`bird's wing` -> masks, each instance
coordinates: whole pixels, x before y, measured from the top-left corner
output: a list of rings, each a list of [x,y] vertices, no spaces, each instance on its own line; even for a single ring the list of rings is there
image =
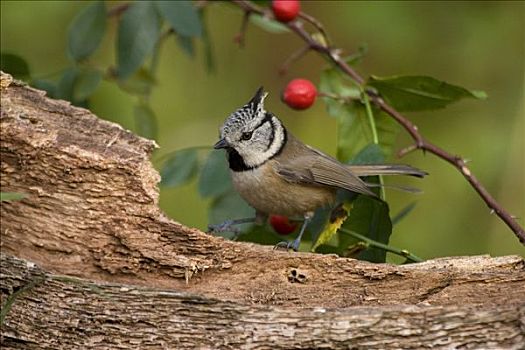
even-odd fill
[[[311,154],[290,159],[285,162],[278,162],[276,168],[277,173],[287,181],[299,183],[325,185],[339,188],[354,192],[376,197],[376,196],[367,186],[363,181],[353,174],[347,167],[330,157],[316,152],[309,153]]]

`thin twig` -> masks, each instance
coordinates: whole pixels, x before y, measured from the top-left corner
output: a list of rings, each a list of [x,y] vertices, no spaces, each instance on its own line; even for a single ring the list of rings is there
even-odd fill
[[[344,96],[336,94],[324,92],[325,91],[320,91],[317,93],[317,97],[324,97],[329,98],[344,104],[349,103],[353,101],[360,101],[362,97],[358,96]]]
[[[404,249],[397,248],[381,243],[362,235],[358,233],[344,228],[340,228],[339,231],[340,231],[364,242],[370,247],[373,247],[402,256],[413,262],[422,262],[423,259],[415,255]]]
[[[363,88],[362,93],[366,113],[372,134],[373,142],[375,145],[379,145],[379,139],[376,125],[375,120],[370,103],[370,99],[367,93],[366,93]],[[386,201],[386,195],[383,176],[378,176],[379,180],[380,188],[380,198]]]
[[[371,91],[367,90],[367,93],[373,103],[396,120],[409,134],[414,140],[416,148],[433,154],[440,158],[445,160],[458,169],[487,205],[492,210],[500,217],[515,234],[523,245],[525,245],[525,231],[518,223],[492,196],[472,173],[462,157],[453,155],[424,139],[415,125],[383,100],[381,97]],[[328,46],[315,40],[304,28],[301,21],[295,20],[284,24],[306,42],[311,49],[318,52],[329,59],[344,73],[353,79],[359,86],[364,86],[367,81],[362,77],[339,56],[340,50]],[[232,2],[246,12],[251,12],[264,15],[265,11],[258,6],[247,0],[232,0]]]
[[[245,39],[246,32],[249,21],[249,20],[251,13],[250,11],[245,11],[244,14],[240,30],[234,38],[234,42],[235,42],[242,48],[244,47]]]
[[[325,42],[326,41],[329,45],[330,41],[322,23],[320,22],[315,18],[303,12],[299,12],[299,18],[301,18],[313,25],[320,32],[324,38]]]
[[[287,73],[290,66],[292,64],[301,58],[307,53],[310,51],[310,47],[311,46],[307,45],[296,51],[289,56],[281,66],[279,69],[279,75],[283,76]]]
[[[124,11],[126,11],[130,4],[128,3],[122,3],[124,4],[117,5],[108,10],[107,15],[109,17],[113,17],[113,16],[117,17],[121,15]]]
[[[400,158],[401,158],[412,152],[419,149],[418,148],[415,144],[412,144],[402,149],[397,153],[397,157]]]

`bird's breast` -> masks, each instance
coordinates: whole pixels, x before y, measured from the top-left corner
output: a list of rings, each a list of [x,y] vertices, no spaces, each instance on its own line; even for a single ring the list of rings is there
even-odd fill
[[[333,203],[335,199],[335,189],[327,187],[294,183],[288,182],[278,175],[274,169],[274,161],[269,161],[256,169],[240,172],[231,172],[234,187],[246,202],[258,211],[267,214],[277,214],[291,217],[302,216],[320,207],[328,205]]]

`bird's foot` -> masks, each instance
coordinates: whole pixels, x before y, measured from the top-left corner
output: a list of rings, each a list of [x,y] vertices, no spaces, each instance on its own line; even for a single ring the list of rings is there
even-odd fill
[[[256,218],[244,218],[242,219],[227,220],[222,223],[214,225],[208,225],[208,233],[221,233],[228,232],[233,233],[233,237],[229,238],[232,240],[236,240],[244,232],[237,225],[251,223],[256,222]]]
[[[288,250],[292,249],[294,251],[298,251],[300,242],[300,239],[296,239],[292,241],[282,241],[278,243],[274,246],[274,249],[284,249]]]
[[[236,237],[237,236],[241,233],[241,230],[237,227],[234,226],[237,224],[236,220],[227,220],[219,224],[212,225],[208,225],[208,233],[218,233],[229,232],[234,233]]]

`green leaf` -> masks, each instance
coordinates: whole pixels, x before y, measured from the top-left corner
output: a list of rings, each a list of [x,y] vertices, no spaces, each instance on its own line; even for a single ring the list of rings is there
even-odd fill
[[[392,224],[389,215],[389,208],[387,203],[382,201],[365,196],[359,196],[353,203],[348,219],[344,222],[343,227],[347,229],[358,233],[381,243],[388,244],[389,239],[392,232]],[[386,251],[371,247],[362,252],[358,256],[359,259],[378,263],[386,261]],[[340,237],[343,248],[349,247],[357,241],[347,236]]]
[[[322,234],[329,222],[331,214],[332,208],[327,206],[319,208],[315,212],[313,217],[306,229],[305,238],[309,232],[312,239],[313,244],[312,248],[317,249],[320,244],[317,244],[319,238]]]
[[[366,111],[362,104],[352,101],[345,102],[340,100],[325,96],[324,100],[327,106],[327,113],[337,119],[337,158],[341,161],[346,163],[361,149],[372,141],[372,133],[369,124],[367,120]],[[323,93],[344,98],[350,97],[354,98],[356,92],[355,88],[346,86],[340,73],[334,69],[327,69],[322,72],[320,82],[320,89]],[[357,90],[357,96],[361,95]]]
[[[123,90],[128,92],[132,94],[141,95],[149,95],[152,88],[156,85],[156,81],[154,77],[148,69],[141,67],[126,80],[118,80],[118,84]]]
[[[102,80],[103,74],[102,72],[96,69],[85,69],[80,71],[75,80],[73,91],[73,100],[77,101],[81,101],[86,99],[90,97],[96,89]]]
[[[9,201],[17,201],[22,199],[26,197],[26,194],[22,193],[12,192],[0,192],[0,202]]]
[[[357,152],[363,148],[372,141],[373,138],[369,123],[368,123],[365,109],[363,105],[353,102],[353,103],[341,105],[341,108],[337,116],[337,158],[342,162],[346,163],[355,156]]]
[[[65,70],[54,91],[54,97],[57,98],[67,100],[79,107],[87,107],[87,99],[97,87],[102,77],[100,72],[96,72],[95,70],[81,70],[75,67],[72,67]]]
[[[193,39],[191,37],[181,36],[177,36],[177,41],[179,45],[188,56],[193,57],[195,56],[195,51],[193,43]]]
[[[343,205],[337,206],[329,211],[329,215],[326,215],[326,208],[320,211],[316,211],[315,215],[320,217],[318,218],[314,217],[314,220],[316,220],[316,224],[324,218],[325,222],[323,228],[319,233],[319,229],[314,225],[313,230],[314,228],[313,235],[315,238],[315,242],[312,246],[311,250],[312,252],[316,251],[318,247],[327,243],[334,237],[339,229],[347,218],[347,215],[351,206],[350,202],[345,202]]]
[[[73,95],[76,82],[77,78],[79,74],[79,70],[74,67],[65,70],[57,85],[56,92],[56,98],[61,99],[67,100],[73,103],[74,102]]]
[[[361,61],[367,53],[368,51],[368,45],[365,43],[359,46],[357,52],[354,53],[344,58],[344,60],[347,64],[352,65],[356,65],[361,62]]]
[[[367,164],[380,164],[385,162],[385,157],[382,148],[377,144],[372,143],[360,150],[360,151],[349,163],[354,165]],[[365,178],[365,182],[373,184],[383,184],[380,180],[379,176],[370,176]],[[382,194],[379,186],[375,188],[370,189],[384,200],[384,194]],[[352,198],[352,195],[348,196]]]
[[[224,151],[218,150],[210,152],[210,153],[203,168],[202,168],[199,180],[199,192],[202,197],[214,197],[219,196],[231,190],[232,188],[230,173]]]
[[[373,143],[373,137],[371,127],[367,118],[365,107],[358,102],[353,102],[349,104],[342,105],[337,120],[338,131],[337,140],[337,158],[342,162],[346,163],[355,158],[357,154]],[[400,129],[394,120],[384,113],[375,112],[374,116],[379,142],[379,146],[383,159],[387,158],[391,155],[396,138]]]
[[[5,72],[10,74],[17,79],[22,79],[22,80],[30,78],[30,71],[28,63],[21,57],[17,55],[13,54],[6,53],[2,53],[0,59],[1,65],[1,70]]]
[[[274,20],[256,14],[252,14],[250,17],[250,21],[257,26],[266,31],[273,34],[287,33],[291,31],[284,25]]]
[[[74,19],[69,28],[68,39],[68,53],[72,59],[78,62],[84,60],[94,52],[102,41],[106,26],[106,10],[104,1],[95,1],[82,10]]]
[[[203,10],[201,13],[201,18],[203,25],[202,41],[204,48],[204,55],[206,67],[208,73],[213,73],[215,70],[215,63],[213,54],[213,50],[210,37],[208,28],[204,17],[206,12]]]
[[[346,163],[355,156],[358,152],[369,144],[373,142],[373,135],[370,123],[366,113],[366,109],[364,105],[360,100],[354,100],[360,96],[360,91],[356,87],[347,85],[340,72],[333,69],[325,69],[321,76],[320,89],[323,93],[340,97],[344,99],[342,100],[329,97],[324,97],[327,107],[327,112],[332,116],[337,118],[337,158],[341,161]],[[372,108],[375,121],[376,130],[378,135],[379,143],[386,158],[390,155],[399,131],[400,127],[391,117],[375,108]]]
[[[341,72],[333,68],[329,68],[324,70],[321,74],[319,87],[320,91],[329,95],[333,95],[345,99],[359,99],[361,95],[361,89],[352,82],[354,81],[349,81]],[[334,104],[336,103],[340,105],[342,101],[334,99],[330,97],[323,97],[325,103],[330,104]],[[352,84],[352,86],[347,86],[348,82]]]
[[[372,143],[360,150],[360,151],[349,163],[354,165],[371,164],[377,164],[384,163],[385,159],[383,152],[380,146],[376,144]]]
[[[182,185],[188,182],[196,173],[198,165],[197,149],[193,148],[188,148],[176,152],[166,160],[161,170],[161,185],[167,187],[174,187]]]
[[[231,190],[214,199],[209,209],[208,214],[209,224],[219,224],[227,220],[254,217],[254,209],[249,206],[235,191]],[[228,238],[232,238],[235,234],[227,232],[222,233],[218,233],[218,235]]]
[[[486,93],[479,91],[473,91],[426,76],[404,76],[382,77],[371,76],[367,82],[367,86],[374,88],[395,108],[399,111],[414,111],[429,110],[443,108],[452,103],[464,98],[473,98],[482,99],[486,98]]]
[[[384,112],[379,110],[374,106],[372,109],[375,120],[376,128],[378,136],[379,141],[379,145],[383,153],[385,159],[389,158],[392,154],[396,140],[399,134],[401,127],[393,118]]]
[[[56,98],[57,85],[51,81],[43,79],[35,79],[37,80],[33,80],[31,84],[34,88],[46,91],[48,97]]]
[[[157,119],[153,110],[148,105],[140,104],[135,106],[134,110],[135,124],[137,132],[140,136],[144,137],[149,139],[156,140],[157,136]]]
[[[117,48],[118,76],[122,79],[126,79],[137,70],[143,63],[147,56],[151,54],[158,40],[160,32],[160,19],[155,8],[154,3],[147,1],[132,2],[129,7],[122,16],[118,29]]]
[[[177,0],[179,1],[155,1],[158,10],[161,15],[169,24],[172,29],[179,35],[187,37],[199,37],[202,33],[202,28],[200,18],[197,10],[190,1]]]

